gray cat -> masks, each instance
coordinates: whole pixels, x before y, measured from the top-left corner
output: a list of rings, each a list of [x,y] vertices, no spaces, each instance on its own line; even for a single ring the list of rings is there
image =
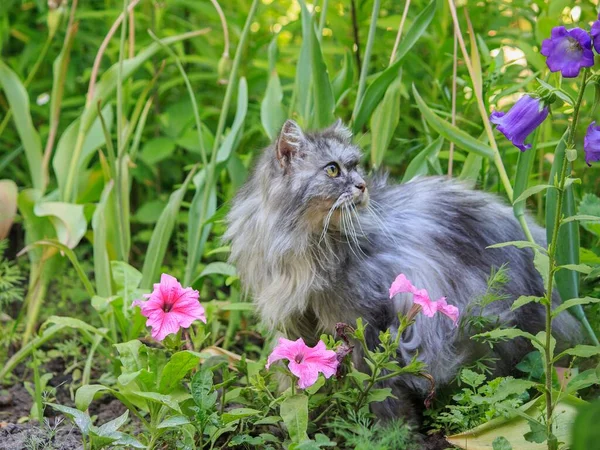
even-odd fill
[[[488,193],[469,190],[459,182],[439,177],[420,178],[401,185],[389,185],[384,177],[365,178],[358,165],[362,154],[350,141],[350,133],[339,121],[331,127],[316,133],[305,132],[294,122],[288,119],[275,143],[264,150],[252,174],[235,199],[228,217],[229,226],[224,238],[231,243],[231,260],[237,267],[242,284],[253,297],[262,321],[292,338],[303,337],[307,343],[314,342],[322,332],[333,334],[337,322],[352,324],[361,316],[368,324],[368,344],[375,348],[379,331],[397,327],[397,311],[408,312],[413,298],[407,293],[388,299],[388,288],[398,274],[403,273],[419,288],[425,288],[433,299],[446,296],[448,302],[465,312],[469,304],[484,293],[491,270],[507,263],[510,281],[504,288],[507,298],[488,305],[483,314],[497,316],[504,327],[516,326],[534,334],[544,328],[544,309],[538,304],[529,304],[513,312],[509,307],[519,295],[544,295],[543,281],[532,264],[532,251],[509,247],[487,249],[491,244],[526,239],[510,208]],[[454,380],[459,366],[490,352],[489,347],[472,341],[466,332],[461,333],[446,316],[424,317],[419,314],[414,325],[404,332],[397,357],[406,364],[417,351],[439,387]],[[402,416],[414,420],[430,387],[424,378],[402,377],[389,383],[397,399],[378,404],[374,413],[385,419]],[[523,341],[516,340],[495,345],[490,356],[497,358],[495,375],[506,375],[531,348]],[[554,319],[555,335],[559,343],[567,343],[577,338],[580,326],[567,312]],[[544,242],[544,230],[531,223],[531,231],[540,243]],[[355,364],[363,365],[361,355],[355,354]]]

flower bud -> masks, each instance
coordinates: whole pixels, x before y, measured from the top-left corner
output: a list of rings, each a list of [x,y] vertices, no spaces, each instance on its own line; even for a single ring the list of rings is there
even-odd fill
[[[223,54],[221,58],[218,63],[218,84],[227,85],[229,76],[232,66],[232,62],[228,54]]]

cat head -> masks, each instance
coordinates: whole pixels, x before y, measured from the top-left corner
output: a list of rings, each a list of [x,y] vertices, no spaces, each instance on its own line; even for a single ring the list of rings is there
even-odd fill
[[[364,207],[368,202],[368,189],[359,167],[361,154],[358,148],[350,142],[351,133],[339,120],[330,127],[315,133],[304,132],[297,123],[287,119],[274,145],[274,153],[271,157],[276,161],[278,176],[285,180],[284,187],[290,190],[289,196],[302,203],[306,218],[310,217],[317,224],[322,224],[326,216],[336,216],[335,212],[343,208]]]

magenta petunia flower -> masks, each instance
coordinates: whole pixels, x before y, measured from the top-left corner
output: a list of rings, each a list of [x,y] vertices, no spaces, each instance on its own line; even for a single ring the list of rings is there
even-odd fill
[[[589,126],[587,130],[586,134],[584,138],[584,143],[585,161],[590,167],[592,162],[596,162],[600,161],[600,126],[595,126],[595,120]]]
[[[323,341],[319,341],[315,347],[310,347],[305,344],[302,338],[292,341],[281,337],[278,344],[269,356],[267,361],[266,368],[268,369],[273,362],[283,359],[289,360],[288,367],[292,374],[298,377],[298,387],[304,389],[310,387],[317,381],[319,372],[323,373],[325,378],[329,378],[336,373],[339,362],[335,351],[327,349]]]
[[[135,300],[131,306],[139,306],[143,315],[148,318],[146,325],[152,327],[152,337],[159,341],[164,340],[167,335],[177,333],[180,328],[188,328],[196,319],[206,323],[205,311],[199,300],[199,292],[189,287],[184,289],[175,277],[162,273],[160,283],[154,284],[154,291],[150,294],[144,294],[148,301]]]
[[[552,72],[560,71],[563,77],[570,78],[578,77],[581,68],[594,66],[594,56],[591,47],[591,39],[589,34],[584,30],[580,28],[575,28],[568,30],[563,26],[552,28],[551,38],[543,40],[541,54],[547,57],[546,63]]]
[[[522,151],[527,150],[531,148],[531,144],[524,144],[525,139],[545,120],[549,112],[548,107],[544,105],[540,99],[532,97],[528,95],[523,95],[513,106],[507,113],[499,111],[494,111],[490,116],[490,122],[496,124],[499,131],[517,147]]]
[[[433,317],[437,311],[451,318],[456,327],[458,324],[459,312],[458,308],[452,305],[448,305],[446,301],[446,297],[442,297],[436,301],[432,301],[428,293],[425,289],[417,289],[407,278],[404,274],[399,274],[392,284],[389,290],[390,299],[391,298],[400,293],[412,293],[414,304],[419,305],[424,315],[428,317]]]
[[[594,49],[595,49],[597,53],[600,53],[600,14],[598,20],[597,20],[592,24],[591,31],[591,35]]]

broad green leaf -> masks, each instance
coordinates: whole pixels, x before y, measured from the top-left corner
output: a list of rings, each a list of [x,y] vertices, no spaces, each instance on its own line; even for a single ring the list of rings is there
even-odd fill
[[[598,427],[598,419],[600,416],[600,399],[596,399],[593,403],[584,405],[581,406],[575,419],[572,432],[572,443],[571,450],[589,450],[595,448],[600,441],[600,427]]]
[[[543,300],[543,297],[533,296],[520,296],[511,306],[511,310],[514,310],[519,308],[529,303],[534,302],[538,303]]]
[[[246,79],[242,76],[239,81],[238,88],[237,106],[236,113],[232,127],[219,148],[217,155],[217,163],[221,164],[227,161],[235,148],[236,144],[239,140],[243,127],[248,107],[248,89]]]
[[[123,414],[116,418],[98,427],[97,431],[98,435],[103,436],[107,436],[115,432],[122,426],[127,422],[129,416],[129,412],[127,409]]]
[[[383,99],[377,107],[371,117],[370,125],[371,133],[371,163],[374,168],[379,168],[381,165],[398,123],[400,115],[400,107],[402,84],[401,76],[399,76],[388,88]]]
[[[535,152],[519,152],[518,157],[514,186],[513,197],[518,199],[523,193],[526,190],[529,180],[536,154]],[[521,217],[525,214],[525,201],[513,201],[513,208],[514,214],[517,219]],[[540,128],[537,128],[534,134],[532,146],[536,146],[540,133]]]
[[[178,413],[182,413],[178,402],[173,396],[169,395],[165,395],[155,392],[151,392],[143,391],[145,392],[137,391],[130,391],[131,395],[145,400],[149,402],[157,403],[167,407],[177,412]]]
[[[492,450],[513,450],[511,445],[509,441],[504,437],[502,436],[498,436],[500,437],[495,438],[492,443]]]
[[[442,136],[464,150],[489,158],[493,158],[493,151],[490,146],[474,138],[457,127],[452,125],[439,117],[428,107],[413,84],[413,94],[418,107],[424,117],[431,126]]]
[[[577,223],[571,222],[561,226],[558,233],[556,252],[556,261],[557,265],[579,264],[579,228]],[[572,298],[579,297],[579,273],[572,271],[558,271],[555,276],[556,286],[563,302]],[[555,220],[558,190],[552,189],[547,191],[546,198],[546,214],[545,219],[547,242],[551,244]],[[566,146],[567,132],[565,132],[555,150],[552,168],[548,180],[548,184],[553,184],[555,179],[561,172]],[[575,204],[573,186],[565,189],[562,210],[558,213],[568,217],[575,215]],[[585,318],[582,307],[578,306],[572,312],[580,319]]]
[[[43,186],[42,162],[43,156],[41,140],[37,131],[33,124],[29,107],[29,96],[23,84],[15,73],[0,59],[0,85],[3,89],[11,111],[18,135],[24,148],[33,187],[40,190]]]
[[[6,238],[12,225],[17,209],[18,188],[15,182],[11,180],[0,180],[0,240]]]
[[[311,58],[312,80],[313,106],[310,123],[312,128],[318,129],[327,127],[334,122],[335,101],[327,67],[324,61],[321,49],[321,45],[315,34],[315,29],[311,26],[310,41],[310,52]]]
[[[188,372],[199,364],[200,360],[199,354],[189,351],[181,351],[172,355],[161,373],[159,384],[159,392],[162,394],[168,394],[179,385],[180,381],[186,376]]]
[[[190,384],[190,388],[193,400],[200,410],[206,412],[215,406],[218,393],[212,390],[213,388],[213,373],[207,369],[202,369],[194,375]]]
[[[405,183],[418,176],[427,175],[428,173],[428,160],[435,159],[439,153],[443,144],[444,140],[442,136],[440,136],[426,147],[413,158],[409,164],[402,178],[402,182]]]
[[[547,189],[556,188],[552,185],[548,185],[544,184],[545,185],[537,185],[527,189],[521,194],[519,196],[516,200],[513,201],[513,205],[514,204],[521,202],[525,200],[529,197],[533,195],[543,191]]]
[[[275,67],[277,51],[277,36],[275,36],[269,46],[269,77],[265,94],[261,104],[261,108],[260,112],[261,122],[266,133],[270,140],[274,140],[277,136],[286,118],[286,113],[283,106],[283,91],[279,77]]]
[[[377,77],[367,88],[363,96],[356,115],[353,119],[352,129],[355,134],[361,130],[363,126],[369,119],[373,111],[379,103],[387,90],[388,86],[397,78],[400,68],[404,61],[404,58],[423,34],[429,25],[435,15],[437,2],[434,0],[429,3],[415,19],[399,45],[396,55],[396,61],[377,76]]]
[[[590,386],[596,385],[600,383],[596,371],[591,369],[580,373],[573,378],[569,380],[569,381],[565,390],[565,393],[572,394],[577,392]]]
[[[581,225],[588,231],[600,237],[600,225],[597,218],[600,217],[600,196],[590,193],[584,195],[578,208],[578,216],[590,216],[597,219],[585,219],[581,221]]]
[[[107,226],[105,213],[108,199],[113,187],[113,180],[106,184],[102,193],[100,200],[97,205],[92,218],[93,240],[93,249],[94,271],[96,286],[96,290],[99,296],[104,297],[108,297],[112,295],[112,288],[110,264],[107,248]]]
[[[77,409],[65,406],[52,403],[46,403],[54,409],[66,415],[72,419],[81,432],[83,436],[88,436],[93,425],[92,424],[91,419],[89,415]]]
[[[75,404],[78,409],[82,411],[86,411],[89,407],[93,400],[96,394],[103,391],[110,391],[111,389],[103,385],[97,384],[92,385],[84,385],[77,389],[75,396]]]
[[[180,415],[176,415],[167,418],[160,423],[157,427],[157,429],[177,428],[187,424],[191,423],[189,419],[185,416]]]
[[[496,329],[488,332],[477,334],[473,337],[479,338],[483,338],[487,340],[495,341],[518,338],[518,337],[522,337],[527,339],[533,343],[535,342],[541,346],[541,342],[536,337],[530,333],[514,328],[510,328],[506,329]]]
[[[460,174],[458,178],[467,182],[469,186],[473,189],[476,185],[481,171],[483,161],[483,157],[479,155],[473,153],[469,153],[466,158],[464,163]]]
[[[553,310],[552,314],[553,318],[561,312],[574,306],[600,302],[600,298],[584,297],[582,298],[576,298],[570,299],[564,302]]]
[[[178,213],[184,196],[195,171],[195,166],[187,176],[182,186],[171,194],[169,201],[161,215],[154,229],[145,255],[140,286],[145,289],[150,289],[155,281],[157,281],[160,270],[177,218]]]
[[[137,269],[126,263],[121,261],[111,261],[110,266],[113,280],[114,280],[117,290],[133,291],[138,287],[142,279],[142,274]]]
[[[371,389],[368,394],[367,401],[368,403],[375,402],[382,402],[388,398],[393,396],[391,388],[382,388],[378,389]]]
[[[280,414],[287,429],[291,440],[294,443],[298,443],[308,438],[307,432],[308,422],[308,397],[301,394],[297,394],[285,398],[280,406]]]
[[[107,329],[99,329],[79,319],[70,317],[55,316],[51,316],[41,325],[40,329],[44,329],[51,324],[58,325],[69,328],[76,329],[88,332],[94,335],[104,335],[106,330]]]
[[[259,410],[248,408],[235,408],[228,411],[222,415],[221,419],[225,425],[226,424],[244,418],[259,415],[261,414],[261,411]]]
[[[350,51],[346,51],[342,68],[334,78],[332,82],[332,89],[337,103],[340,99],[343,93],[348,90],[351,86],[354,78],[352,57],[352,53]]]
[[[69,203],[59,202],[48,202],[43,201],[36,203],[34,209],[34,213],[39,217],[48,217],[55,229],[58,240],[72,250],[80,241],[87,230],[87,222],[84,213],[84,209],[83,205],[77,205]]]
[[[64,199],[64,194],[66,179],[68,175],[68,169],[72,161],[73,155],[73,150],[76,144],[77,136],[80,125],[80,120],[78,117],[66,128],[58,141],[52,162],[52,165],[59,189],[60,197]],[[86,133],[80,157],[77,166],[81,175],[99,148],[106,144],[106,136],[102,128],[102,124],[99,118],[96,118],[91,127]],[[114,120],[114,115],[111,105],[106,105],[101,111],[103,119],[109,133],[112,127]]]
[[[148,140],[143,146],[139,156],[147,165],[154,165],[172,156],[176,148],[176,143],[172,138],[161,136],[163,137],[158,137]]]
[[[600,217],[588,215],[575,215],[561,220],[561,224],[563,224],[568,223],[573,221],[590,222],[600,222]]]
[[[549,265],[549,256],[539,251],[534,249],[534,265],[536,269],[541,276],[543,280],[544,286],[548,285],[549,274],[550,270]]]
[[[115,344],[114,345],[119,355],[119,359],[122,365],[122,373],[131,373],[136,372],[146,367],[140,355],[140,351],[144,346],[139,340],[135,339],[127,342]]]
[[[302,31],[302,42],[296,66],[295,93],[296,110],[303,119],[302,124],[307,125],[309,121],[312,97],[310,93],[312,76],[311,37],[314,34],[312,30],[313,26],[313,19],[304,2],[300,0]]]

